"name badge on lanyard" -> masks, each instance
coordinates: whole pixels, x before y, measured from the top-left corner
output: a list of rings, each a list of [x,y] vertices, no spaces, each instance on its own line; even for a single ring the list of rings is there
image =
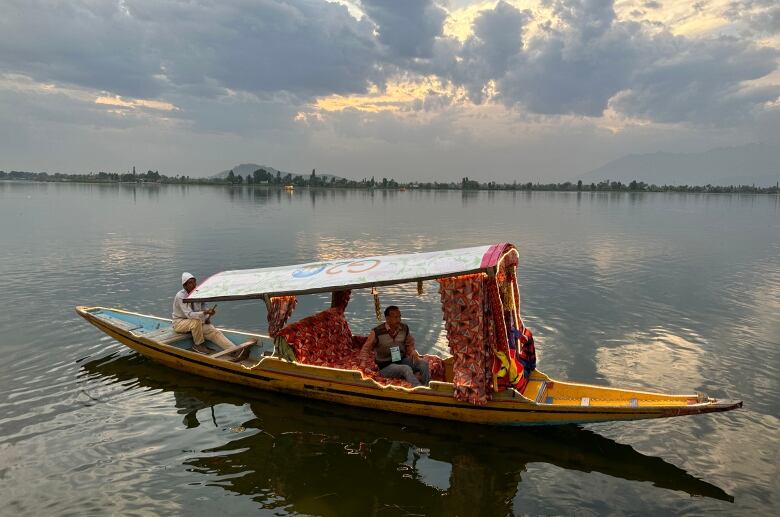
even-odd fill
[[[400,348],[397,346],[392,346],[394,347],[390,347],[390,351],[391,359],[392,362],[397,362],[401,361],[401,355]]]

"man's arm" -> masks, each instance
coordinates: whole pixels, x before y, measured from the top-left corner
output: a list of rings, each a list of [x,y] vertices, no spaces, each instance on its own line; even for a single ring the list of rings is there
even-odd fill
[[[372,354],[376,341],[376,336],[374,331],[372,330],[367,337],[367,338],[361,349],[360,354],[360,363],[363,368],[367,368],[371,364],[372,360]]]
[[[419,360],[419,355],[416,350],[416,346],[415,340],[407,325],[407,335],[405,340],[406,350],[406,356],[414,360]]]
[[[205,320],[206,316],[205,311],[195,311],[193,305],[189,303],[185,303],[183,298],[177,296],[176,301],[180,313],[182,313],[189,319],[196,319]]]
[[[201,302],[199,307],[205,317],[204,324],[210,324],[210,318],[215,315],[216,309],[216,305],[211,308],[207,308],[205,302]],[[194,309],[194,303],[193,306]]]

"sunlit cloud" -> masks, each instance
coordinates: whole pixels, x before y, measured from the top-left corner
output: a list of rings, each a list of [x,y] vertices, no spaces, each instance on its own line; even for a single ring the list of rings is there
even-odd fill
[[[329,3],[337,4],[342,5],[346,7],[348,11],[354,18],[359,20],[365,14],[359,2],[360,1],[346,0],[325,0]]]
[[[670,30],[673,34],[684,35],[699,35],[723,27],[730,22],[721,14],[728,6],[730,0],[711,0],[707,2],[682,2],[670,0],[653,1],[641,0],[617,0],[615,4],[615,12],[620,19],[642,21],[656,24],[661,29]]]
[[[178,108],[169,102],[144,99],[125,99],[119,96],[100,95],[93,101],[97,104],[130,109],[141,108],[145,108],[162,111],[171,111],[178,110]]]
[[[444,83],[435,76],[421,77],[420,78],[390,82],[385,88],[381,90],[373,84],[365,95],[355,95],[351,96],[335,95],[319,98],[314,104],[314,109],[321,112],[330,112],[354,109],[365,112],[375,113],[384,111],[397,112],[423,108],[420,104],[428,98],[435,97],[443,97],[463,100],[465,96],[463,90]]]
[[[59,94],[74,99],[85,101],[94,96],[91,93],[80,88],[67,87],[50,82],[37,81],[23,74],[5,73],[0,73],[0,91],[10,91],[42,95],[50,95]]]
[[[444,25],[444,35],[458,40],[464,42],[473,34],[472,25],[477,16],[484,10],[491,9],[495,6],[496,1],[479,1],[462,8],[449,11],[449,15]],[[517,2],[508,2],[510,3],[517,4]]]

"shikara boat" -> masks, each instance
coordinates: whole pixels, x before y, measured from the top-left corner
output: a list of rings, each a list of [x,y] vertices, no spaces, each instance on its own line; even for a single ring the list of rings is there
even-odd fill
[[[225,335],[240,348],[249,349],[246,359],[232,363],[225,352],[208,355],[193,351],[191,335],[174,332],[168,319],[109,308],[80,306],[76,312],[102,331],[141,354],[170,367],[220,381],[341,404],[454,421],[505,426],[580,423],[657,418],[726,411],[742,407],[742,401],[719,400],[700,393],[674,394],[591,385],[553,379],[535,368],[533,336],[520,317],[519,292],[516,277],[518,253],[513,245],[503,242],[495,245],[435,252],[337,260],[290,266],[220,272],[204,281],[187,298],[192,301],[264,300],[268,309],[269,335],[222,329]],[[426,386],[413,387],[404,381],[380,377],[376,370],[362,367],[358,356],[365,337],[353,336],[344,314],[352,290],[400,284],[416,284],[419,291],[426,280],[438,283],[451,357],[423,356],[430,363],[433,380]],[[331,308],[287,325],[299,295],[332,292]]]

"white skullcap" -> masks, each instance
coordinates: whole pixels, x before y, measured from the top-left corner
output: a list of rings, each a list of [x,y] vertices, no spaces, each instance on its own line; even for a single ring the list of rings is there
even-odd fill
[[[184,272],[182,275],[182,285],[183,285],[190,279],[195,279],[194,275],[190,274],[192,273]]]

